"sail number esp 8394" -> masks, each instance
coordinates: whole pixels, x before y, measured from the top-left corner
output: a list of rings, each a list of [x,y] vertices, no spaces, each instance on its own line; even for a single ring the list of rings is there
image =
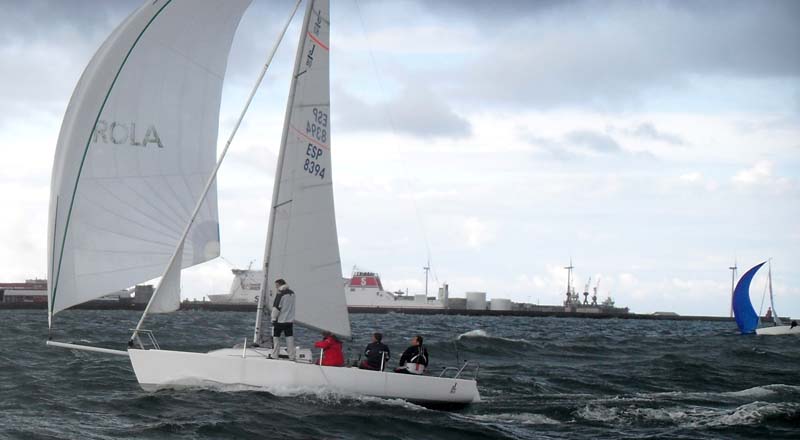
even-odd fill
[[[328,122],[328,114],[322,110],[315,107],[312,111],[313,115],[313,121],[307,121],[306,128],[306,134],[310,137],[318,141],[323,145],[327,142],[328,138],[327,130]],[[324,179],[326,169],[320,165],[320,159],[324,154],[323,148],[317,146],[312,143],[308,143],[306,152],[306,156],[303,167],[304,171]]]

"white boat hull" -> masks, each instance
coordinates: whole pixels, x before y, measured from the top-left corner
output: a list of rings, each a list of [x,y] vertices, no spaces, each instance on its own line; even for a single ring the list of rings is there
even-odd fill
[[[394,399],[401,399],[424,405],[463,405],[481,401],[475,380],[461,379],[363,370],[353,367],[328,367],[307,363],[268,359],[266,355],[270,350],[249,348],[245,351],[241,349],[222,349],[206,353],[129,349],[128,353],[138,381],[144,390],[151,391],[166,388],[201,387],[230,385],[260,388],[266,391],[283,390],[296,390],[300,392],[315,392],[319,390],[350,395],[363,395]]]
[[[783,326],[765,327],[756,329],[756,335],[782,335],[791,334],[800,335],[800,326],[791,327],[787,325],[781,325]]]

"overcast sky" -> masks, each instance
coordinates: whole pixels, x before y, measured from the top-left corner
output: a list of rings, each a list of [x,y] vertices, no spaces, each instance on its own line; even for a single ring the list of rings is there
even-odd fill
[[[800,1],[599,2],[567,1],[342,1],[333,2],[331,14],[332,109],[334,186],[343,270],[348,274],[353,266],[381,273],[385,288],[422,292],[426,259],[432,261],[432,287],[447,281],[455,297],[470,291],[487,291],[490,297],[557,305],[564,297],[567,264],[572,257],[578,288],[600,279],[600,299],[610,294],[618,304],[639,313],[674,311],[683,314],[728,315],[731,263],[747,268],[772,256],[777,307],[782,316],[800,314]],[[1,282],[46,275],[46,233],[50,171],[61,120],[81,71],[107,35],[140,2],[120,1],[0,1],[0,126]],[[231,268],[261,265],[274,170],[299,23],[297,16],[219,174],[222,259],[185,271],[183,296],[193,298],[228,291]],[[219,138],[226,138],[283,20],[291,8],[289,1],[255,1],[244,17],[234,41],[223,96]],[[758,311],[766,279],[758,277],[750,291]]]

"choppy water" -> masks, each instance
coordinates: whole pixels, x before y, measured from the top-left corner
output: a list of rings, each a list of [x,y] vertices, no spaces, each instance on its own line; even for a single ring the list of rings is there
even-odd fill
[[[736,335],[732,323],[539,318],[378,315],[351,315],[354,332],[353,353],[359,352],[373,330],[381,330],[397,358],[413,330],[425,336],[434,366],[455,365],[457,344],[460,358],[480,361],[479,389],[485,401],[456,412],[434,411],[400,401],[371,398],[349,398],[322,392],[310,395],[276,391],[278,395],[250,390],[141,391],[126,358],[45,347],[46,319],[43,311],[0,311],[0,438],[70,438],[101,439],[124,438],[366,438],[372,439],[591,438],[793,438],[800,438],[800,337],[761,337]],[[163,348],[201,351],[236,344],[251,336],[253,313],[197,311],[155,317],[150,322]],[[54,339],[121,349],[140,314],[126,311],[68,311],[57,316]],[[315,333],[299,331],[298,340],[305,345],[317,338]]]

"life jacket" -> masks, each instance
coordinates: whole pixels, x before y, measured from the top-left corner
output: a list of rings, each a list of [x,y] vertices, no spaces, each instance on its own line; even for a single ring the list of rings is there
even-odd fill
[[[428,362],[427,356],[427,352],[421,344],[417,348],[417,353],[408,360],[403,366],[409,373],[414,374],[420,375],[424,373],[426,366]]]
[[[418,363],[412,362],[408,362],[403,366],[409,373],[414,374],[421,375],[424,373],[425,369],[425,365]]]

